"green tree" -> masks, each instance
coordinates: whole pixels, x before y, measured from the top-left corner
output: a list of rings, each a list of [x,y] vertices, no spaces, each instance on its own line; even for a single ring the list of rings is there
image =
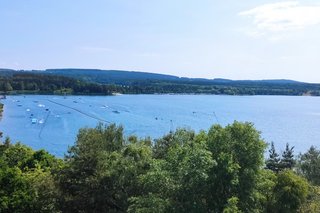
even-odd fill
[[[308,184],[306,180],[300,177],[289,170],[281,171],[277,176],[277,182],[274,189],[274,193],[276,204],[275,202],[275,207],[273,212],[286,213],[290,213],[297,212],[302,205],[303,205],[306,200],[308,193]]]
[[[282,155],[282,157],[280,163],[281,169],[292,169],[295,165],[294,152],[294,146],[290,148],[289,144],[287,142],[285,150]]]
[[[11,144],[9,138],[7,138],[4,143],[0,145],[0,212],[57,212],[57,196],[58,198],[57,188],[53,179],[52,172],[51,170],[59,168],[62,162],[43,150],[35,151],[21,143]]]
[[[141,176],[140,183],[145,192],[142,196],[130,198],[131,204],[129,210],[132,212],[207,212],[206,184],[208,177],[208,172],[215,164],[211,157],[211,153],[207,150],[206,143],[203,139],[203,133],[196,135],[191,131],[181,129],[171,133],[171,143],[166,146],[166,152],[162,156],[163,159],[154,159],[149,170],[146,174]],[[158,140],[157,143],[161,143],[168,138],[166,136],[162,140]],[[155,149],[163,148],[163,146],[155,145]]]
[[[184,144],[194,140],[195,136],[195,134],[193,131],[189,131],[185,129],[178,129],[177,131],[173,132],[171,132],[163,137],[159,139],[155,140],[155,141],[153,149],[153,156],[158,159],[165,159],[167,155],[170,148],[178,146],[183,146]]]
[[[320,185],[320,150],[318,150],[313,146],[311,146],[309,150],[306,153],[299,156],[298,164],[298,168],[301,174],[309,181],[313,184],[318,185]]]
[[[131,143],[123,137],[123,128],[112,125],[106,127],[100,124],[95,128],[87,129],[89,128],[79,130],[78,138],[75,145],[70,148],[69,153],[65,159],[65,166],[58,175],[58,179],[60,187],[64,195],[61,200],[61,210],[68,212],[125,212],[128,207],[128,198],[141,194],[141,188],[137,187],[138,176],[146,172],[149,168],[149,164],[151,160],[151,149],[148,141],[139,141]]]
[[[266,144],[261,140],[259,132],[255,130],[252,124],[235,122],[235,123],[224,128],[218,125],[212,127],[208,133],[202,132],[196,135],[193,131],[178,130],[156,141],[154,148],[154,158],[150,171],[141,177],[141,183],[145,193],[143,196],[131,198],[132,202],[129,209],[133,212],[152,212],[154,207],[161,209],[165,212],[230,212],[234,210],[247,212],[257,209],[257,205],[254,200],[258,198],[256,191],[258,181],[260,176],[259,172],[263,163],[263,155]]]
[[[272,171],[277,172],[280,170],[280,161],[279,154],[276,152],[273,141],[271,144],[271,148],[269,150],[269,157],[266,162],[266,168]]]
[[[6,162],[9,167],[17,167],[21,169],[22,170],[24,170],[27,161],[32,158],[33,152],[33,151],[31,148],[24,145],[20,143],[17,143],[13,145],[10,145],[10,142],[9,144],[5,144],[3,145],[7,147],[5,150],[2,157]]]
[[[28,168],[29,169],[37,169],[39,168],[44,171],[50,171],[59,168],[61,165],[62,167],[62,160],[56,158],[52,155],[47,152],[48,151],[43,150],[33,151],[32,157],[31,155],[28,160],[27,159],[23,166]]]
[[[217,165],[211,169],[209,174],[208,189],[208,197],[210,209],[214,212],[222,212],[227,203],[230,198],[235,197],[239,199],[238,205],[240,210],[244,212],[252,212],[256,207],[256,203],[254,202],[255,190],[259,176],[259,171],[264,163],[264,151],[266,147],[266,143],[261,139],[260,134],[253,126],[251,123],[246,123],[234,122],[233,124],[229,125],[224,128],[218,125],[213,126],[208,133],[208,140],[207,140],[209,151],[211,151],[214,161],[216,161]]]
[[[34,192],[33,197],[31,204],[32,208],[31,207],[31,212],[47,213],[51,213],[60,212],[58,203],[58,199],[61,195],[57,183],[54,179],[52,172],[47,169],[43,169],[39,166],[36,168],[34,168],[24,173],[24,177],[31,187],[33,192]]]
[[[320,187],[318,186],[310,186],[309,188],[309,192],[307,197],[307,201],[301,206],[299,212],[304,213],[319,213],[320,211]]]
[[[32,205],[35,196],[35,192],[32,188],[32,186],[25,177],[20,169],[16,167],[10,168],[1,158],[0,163],[0,208],[1,212],[7,213],[16,212],[20,213],[27,212],[32,212]]]
[[[2,159],[4,154],[4,153],[11,145],[11,141],[9,137],[6,137],[5,141],[3,143],[1,140],[3,136],[3,134],[4,133],[0,132],[0,155]]]
[[[255,197],[257,203],[257,207],[256,212],[266,212],[264,213],[274,212],[275,201],[274,192],[274,188],[276,184],[277,180],[277,178],[276,173],[268,169],[261,169],[259,172],[259,177],[257,182],[257,186],[254,193],[255,193],[254,197]]]

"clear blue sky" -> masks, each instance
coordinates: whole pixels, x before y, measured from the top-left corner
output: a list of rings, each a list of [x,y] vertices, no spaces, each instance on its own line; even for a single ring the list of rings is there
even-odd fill
[[[320,0],[285,1],[251,0],[89,0],[0,0],[0,67],[18,69],[77,68],[120,69],[163,73],[191,77],[246,79],[267,79],[282,78],[313,82],[320,82]]]

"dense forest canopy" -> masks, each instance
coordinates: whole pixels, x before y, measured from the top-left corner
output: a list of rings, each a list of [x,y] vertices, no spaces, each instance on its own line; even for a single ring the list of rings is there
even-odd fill
[[[65,89],[74,94],[111,94],[111,92],[129,94],[150,94],[161,93],[192,94],[215,94],[238,95],[309,95],[320,96],[320,84],[312,84],[287,80],[272,80],[250,81],[248,80],[236,81],[225,79],[217,79],[181,78],[176,76],[148,73],[141,72],[93,70],[79,69],[52,69],[43,71],[26,71],[0,70],[0,91],[32,92],[45,93],[58,93]]]
[[[196,133],[191,130],[179,129],[153,141],[148,138],[140,139],[132,135],[124,136],[122,127],[114,125],[104,126],[100,124],[95,128],[84,128],[79,131],[75,144],[71,146],[63,159],[59,159],[43,150],[36,151],[20,143],[11,144],[9,137],[0,142],[0,212],[161,212],[222,212],[226,213],[257,212],[291,213],[296,212],[320,212],[320,151],[312,146],[308,152],[294,157],[294,147],[286,146],[282,154],[277,153],[273,145],[270,146],[269,157],[265,160],[264,155],[267,144],[261,138],[260,134],[251,123],[235,122],[225,127],[214,125],[209,130]]]
[[[18,93],[24,93],[57,94],[63,94],[67,93],[74,94],[93,94],[110,95],[114,92],[122,92],[121,86],[109,85],[103,85],[95,83],[91,83],[76,79],[63,76],[51,75],[28,73],[30,72],[19,72],[12,75],[4,76],[0,76],[0,91],[7,94]]]

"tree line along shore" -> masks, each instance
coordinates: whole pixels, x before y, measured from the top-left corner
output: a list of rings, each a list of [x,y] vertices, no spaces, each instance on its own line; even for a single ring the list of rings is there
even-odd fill
[[[294,149],[288,143],[281,154],[276,151],[273,143],[269,144],[262,140],[260,134],[251,123],[235,122],[225,127],[214,125],[209,130],[196,133],[191,130],[179,129],[155,140],[148,138],[140,139],[133,135],[124,136],[122,127],[114,124],[106,126],[100,124],[96,127],[80,129],[74,145],[70,147],[63,158],[58,158],[43,150],[35,150],[20,143],[11,143],[10,138],[2,138],[0,145],[0,212],[222,212],[226,213],[255,212],[273,212],[277,213],[290,212],[320,212],[320,150],[312,146],[306,153],[294,155]],[[269,155],[265,160],[264,153],[269,148]]]
[[[0,104],[0,116],[2,116],[3,110],[4,105],[1,103]]]
[[[0,93],[5,94],[60,94],[89,95],[111,95],[115,93],[130,94],[166,94],[170,93],[177,94],[203,94],[226,95],[289,95],[300,96],[304,95],[315,96],[320,96],[320,84],[315,84],[299,83],[291,82],[287,83],[282,81],[239,81],[199,80],[175,79],[171,80],[163,79],[150,79],[140,80],[142,79],[128,80],[119,79],[111,81],[106,78],[103,82],[99,78],[95,78],[90,75],[78,79],[76,75],[66,76],[51,74],[27,72],[14,72],[9,75],[0,74]]]

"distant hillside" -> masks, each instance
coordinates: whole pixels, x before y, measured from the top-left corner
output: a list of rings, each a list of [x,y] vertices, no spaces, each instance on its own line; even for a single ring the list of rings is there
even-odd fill
[[[0,72],[4,75],[0,75],[0,94],[69,94],[90,95],[94,94],[99,95],[110,95],[115,92],[123,92],[123,87],[112,85],[92,83],[64,76],[54,75],[49,75],[40,73],[28,72],[19,72],[15,71],[9,72]]]
[[[108,70],[88,69],[48,69],[43,72],[57,75],[61,75],[75,78],[79,78],[83,80],[100,83],[115,84],[131,84],[132,82],[139,81],[153,80],[170,81],[179,80],[179,77],[170,75],[159,74],[143,72],[129,71]]]
[[[156,93],[197,94],[215,94],[238,95],[309,95],[320,96],[320,84],[313,84],[289,80],[283,79],[259,80],[232,80],[219,78],[213,79],[179,77],[171,75],[132,71],[105,70],[91,69],[58,69],[36,70],[24,70],[16,71],[8,69],[0,69],[0,75],[5,78],[1,81],[5,84],[7,78],[14,78],[16,75],[26,73],[36,75],[44,75],[61,76],[79,80],[82,82],[87,82],[93,84],[97,84],[95,87],[99,88],[99,85],[115,85],[113,91],[129,94],[152,94]]]
[[[291,84],[304,83],[296,81],[284,79],[258,80],[234,80],[219,78],[212,79],[198,78],[193,78],[181,77],[170,75],[154,73],[142,72],[134,71],[112,70],[86,69],[81,69],[70,68],[66,69],[57,69],[35,70],[20,70],[16,72],[28,72],[46,74],[50,74],[63,76],[75,78],[92,82],[108,84],[127,84],[129,85],[136,82],[147,81],[147,80],[156,81],[169,81],[179,83],[206,84],[257,84]],[[0,75],[11,75],[15,73],[13,69],[0,69]]]
[[[151,80],[152,81],[168,81],[188,83],[202,84],[219,83],[260,83],[281,84],[285,84],[300,83],[300,82],[289,80],[284,79],[262,80],[233,80],[217,78],[215,79],[193,78],[181,77],[171,75],[143,72],[132,71],[112,70],[85,69],[84,69],[48,69],[44,71],[51,74],[60,75],[77,78],[94,82],[103,83],[126,84],[130,84],[134,82],[141,81]]]
[[[0,68],[0,76],[10,76],[16,71],[11,69],[6,69]]]

